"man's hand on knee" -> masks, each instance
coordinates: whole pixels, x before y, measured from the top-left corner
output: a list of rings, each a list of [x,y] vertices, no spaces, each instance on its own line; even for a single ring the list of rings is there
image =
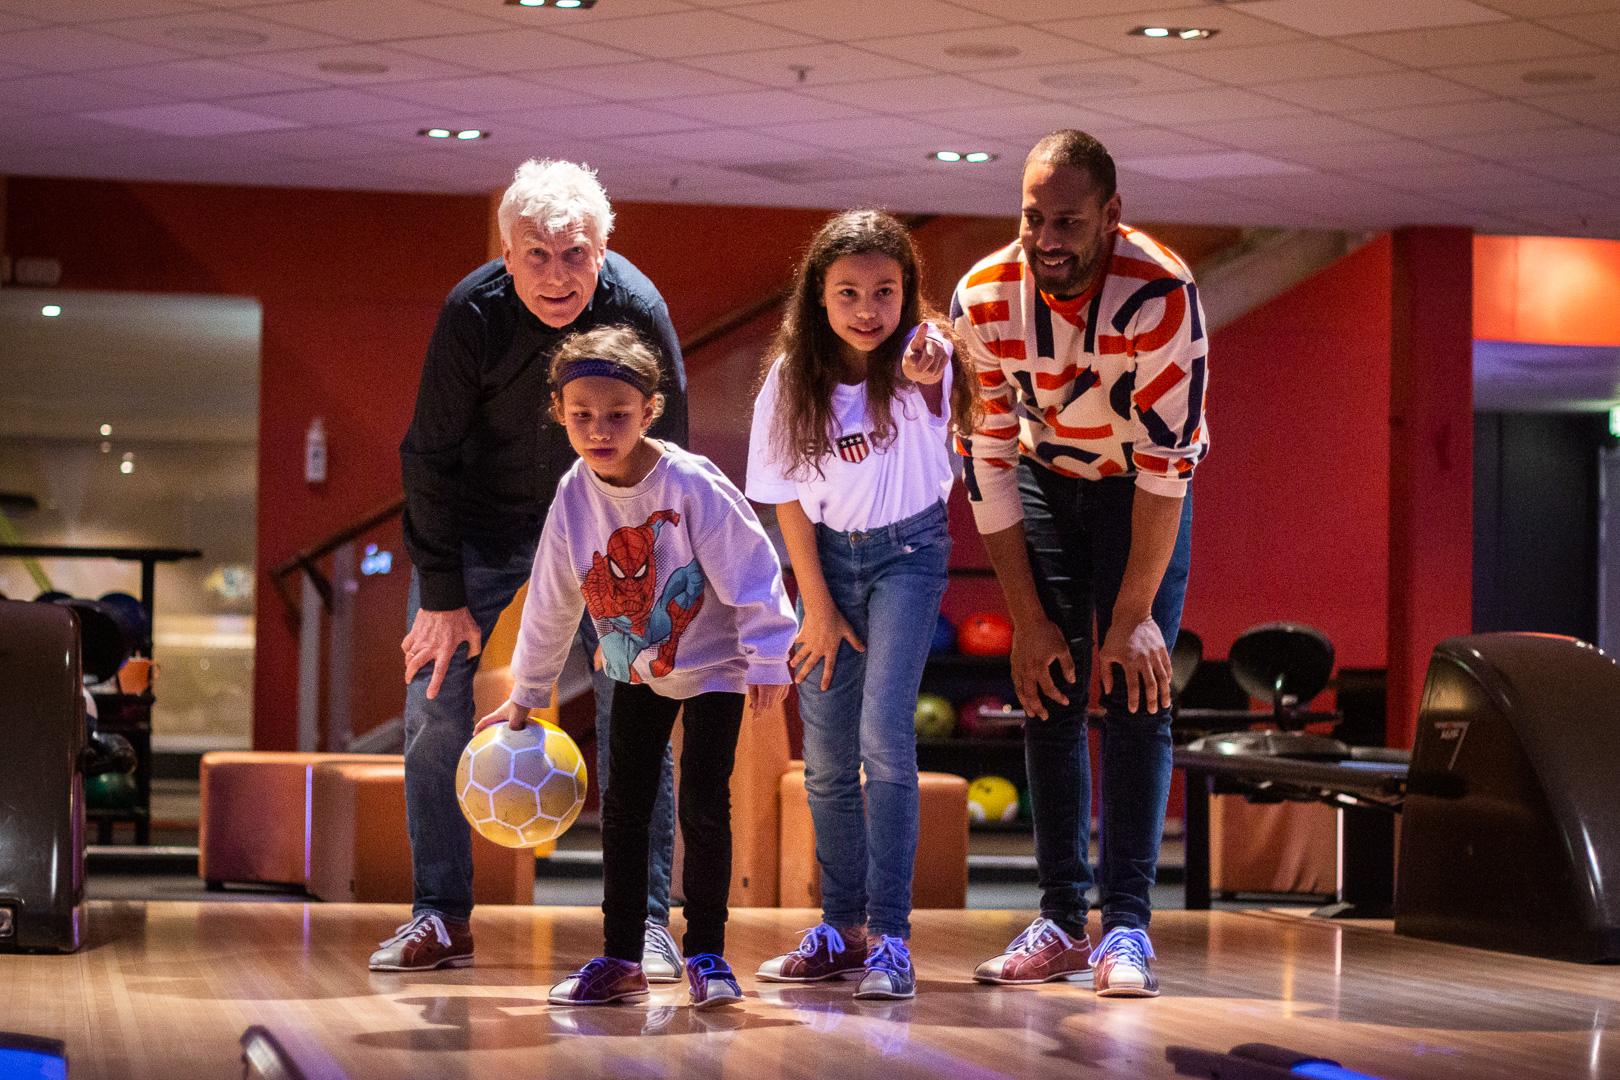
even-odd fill
[[[458,647],[465,641],[469,659],[478,655],[481,650],[481,632],[467,607],[446,611],[419,610],[409,632],[402,641],[402,651],[405,656],[404,680],[408,685],[425,665],[432,663],[434,668],[426,696],[430,699],[436,698],[448,669],[449,662]]]
[[[1113,690],[1113,668],[1116,664],[1123,670],[1129,710],[1134,713],[1140,709],[1155,713],[1169,708],[1171,703],[1171,670],[1169,654],[1158,626],[1151,617],[1136,622],[1113,623],[1099,652],[1100,676],[1104,694]]]
[[[1067,686],[1072,686],[1076,679],[1076,667],[1069,645],[1060,629],[1050,620],[1043,617],[1024,621],[1015,620],[1010,660],[1015,692],[1027,714],[1041,720],[1049,719],[1043,696],[1061,705],[1069,705],[1069,699],[1052,677],[1052,663],[1057,662]]]

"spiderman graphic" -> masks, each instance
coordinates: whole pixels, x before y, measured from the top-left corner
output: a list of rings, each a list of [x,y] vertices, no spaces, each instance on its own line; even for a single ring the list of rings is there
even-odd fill
[[[664,525],[678,525],[681,514],[667,509],[654,512],[641,526],[624,526],[611,533],[604,552],[593,552],[592,565],[581,586],[590,617],[610,628],[601,634],[599,660],[604,671],[617,681],[638,683],[643,681],[633,664],[645,650],[656,647],[657,652],[647,668],[653,677],[661,677],[673,670],[681,636],[702,607],[705,580],[696,559],[668,574],[661,593],[657,592],[658,569],[655,550],[657,538]]]

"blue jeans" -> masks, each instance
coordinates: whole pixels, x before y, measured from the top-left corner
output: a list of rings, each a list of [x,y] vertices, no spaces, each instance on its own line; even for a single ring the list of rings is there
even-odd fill
[[[413,914],[431,912],[455,919],[468,919],[473,906],[471,832],[459,808],[454,781],[456,769],[475,722],[472,683],[480,659],[469,659],[464,645],[453,656],[437,698],[425,697],[434,665],[423,668],[408,686],[404,713],[407,823],[412,852],[414,893]],[[469,609],[486,642],[498,619],[532,571],[533,547],[494,559],[468,544],[463,549],[464,585]],[[674,828],[672,756],[666,752],[654,811],[649,863],[648,917],[667,925]],[[594,672],[599,787],[605,794],[613,682],[600,672]],[[413,624],[420,606],[419,576],[413,568],[409,591],[407,627]],[[595,651],[594,637],[585,643],[589,654]]]
[[[820,690],[823,664],[818,663],[799,686],[808,799],[815,831],[825,922],[842,928],[866,923],[871,933],[909,938],[912,880],[918,833],[918,784],[914,715],[920,683],[946,582],[950,543],[945,506],[941,504],[896,524],[864,532],[839,532],[818,524],[816,534],[821,567],[834,603],[867,649],[860,654],[841,641],[829,690]],[[859,771],[865,765],[865,809]]]
[[[1083,930],[1093,877],[1087,856],[1090,831],[1091,783],[1086,714],[1093,642],[1105,640],[1130,551],[1135,479],[1121,476],[1094,481],[1066,478],[1022,459],[1018,468],[1028,555],[1044,610],[1068,640],[1078,676],[1067,708],[1048,701],[1050,720],[1031,720],[1025,727],[1026,763],[1031,791],[1042,915],[1075,933]],[[1113,691],[1103,696],[1101,822],[1097,882],[1105,932],[1116,927],[1147,928],[1151,915],[1149,892],[1155,880],[1172,766],[1169,711],[1130,713],[1124,679],[1115,679]],[[1152,605],[1152,615],[1169,647],[1178,634],[1189,569],[1192,503],[1190,492],[1183,505],[1174,552]]]

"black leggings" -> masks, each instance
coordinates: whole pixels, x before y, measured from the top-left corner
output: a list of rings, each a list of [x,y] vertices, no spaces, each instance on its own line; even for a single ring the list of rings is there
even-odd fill
[[[743,694],[719,692],[703,694],[683,701],[659,696],[644,684],[617,683],[609,726],[610,784],[602,802],[605,955],[640,962],[647,908],[649,825],[658,787],[660,766],[678,713],[684,708],[678,815],[685,847],[683,882],[686,926],[683,947],[686,956],[723,952],[731,870],[730,781],[745,700]]]

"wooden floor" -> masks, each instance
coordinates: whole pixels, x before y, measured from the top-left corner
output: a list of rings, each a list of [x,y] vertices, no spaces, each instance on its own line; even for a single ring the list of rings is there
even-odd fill
[[[582,908],[482,908],[476,918],[478,966],[457,972],[381,976],[365,970],[365,955],[404,917],[402,908],[315,904],[98,902],[92,907],[90,946],[72,956],[0,955],[0,1029],[65,1040],[72,1080],[143,1078],[163,1080],[240,1076],[238,1037],[251,1024],[267,1025],[309,1063],[334,1066],[349,1077],[551,1078],[705,1076],[739,1078],[1011,1078],[1174,1075],[1163,1054],[1170,1043],[1224,1050],[1248,1041],[1270,1042],[1338,1059],[1347,1067],[1389,1078],[1620,1078],[1620,968],[1580,966],[1396,938],[1386,924],[1342,925],[1267,913],[1164,912],[1155,917],[1154,937],[1165,994],[1153,1001],[1104,1000],[1072,987],[987,988],[970,982],[971,968],[1023,928],[1028,912],[919,912],[912,945],[921,980],[915,1002],[855,1003],[848,984],[805,988],[762,984],[749,977],[759,961],[792,945],[814,916],[804,911],[734,911],[728,955],[743,975],[744,1006],[700,1014],[686,1006],[684,987],[656,988],[650,1005],[588,1009],[547,1007],[547,986],[598,950],[600,913]]]

